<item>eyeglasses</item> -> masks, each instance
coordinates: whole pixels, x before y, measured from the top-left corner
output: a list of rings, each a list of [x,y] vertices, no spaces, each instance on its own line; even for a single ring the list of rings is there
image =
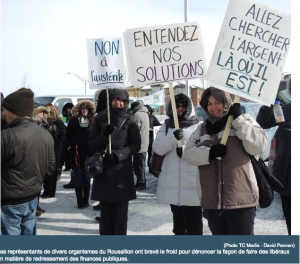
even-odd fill
[[[184,105],[180,104],[176,104],[176,108],[178,109],[181,108],[185,109],[186,107]]]
[[[124,99],[116,98],[111,100],[113,101],[111,102],[118,102],[116,101],[123,102],[124,102]]]

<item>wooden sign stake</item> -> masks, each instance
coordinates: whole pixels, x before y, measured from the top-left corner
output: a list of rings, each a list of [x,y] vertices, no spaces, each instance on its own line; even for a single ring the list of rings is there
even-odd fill
[[[110,113],[109,100],[109,96],[108,87],[106,87],[106,91],[107,103],[107,112],[108,120],[108,124],[110,124]],[[111,135],[109,135],[109,144],[108,153],[111,154]]]
[[[228,118],[224,132],[221,140],[220,144],[226,145],[230,131],[232,122],[233,121],[233,117],[231,114]],[[240,99],[240,96],[235,95],[233,103],[238,103]],[[219,157],[216,159],[221,160],[221,158]]]
[[[175,100],[173,86],[172,82],[169,82],[169,89],[171,102],[173,114],[174,122],[176,131],[178,128],[179,130],[179,125],[177,113]],[[182,148],[182,143],[180,139],[177,144],[178,148]]]

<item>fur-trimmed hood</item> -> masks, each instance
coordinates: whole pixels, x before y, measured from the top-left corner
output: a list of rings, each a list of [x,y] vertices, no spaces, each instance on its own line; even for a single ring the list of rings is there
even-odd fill
[[[175,95],[175,102],[178,103],[180,102],[181,103],[186,107],[186,111],[182,117],[187,118],[188,118],[191,116],[193,108],[191,99],[186,95],[182,93]],[[171,100],[170,100],[167,105],[166,108],[166,115],[170,117],[171,118],[173,118],[173,116]]]
[[[185,112],[182,116],[178,117],[179,125],[180,128],[183,128],[188,127],[197,123],[202,119],[194,115],[194,111],[191,99],[186,95],[182,93],[181,93],[175,96],[175,104],[179,103],[183,104],[186,108]],[[171,128],[175,128],[171,101],[170,99],[166,107],[166,115],[170,117],[169,118],[165,120],[166,125]]]
[[[39,106],[35,108],[34,107],[33,114],[31,115],[35,116],[42,112],[46,113],[48,116],[49,112],[47,108],[48,107],[40,106]]]
[[[84,100],[79,102],[73,107],[72,111],[72,115],[77,117],[78,116],[80,112],[80,108],[83,106],[87,106],[87,109],[88,107],[90,113],[94,116],[95,114],[95,108],[94,104],[90,101],[88,100]]]

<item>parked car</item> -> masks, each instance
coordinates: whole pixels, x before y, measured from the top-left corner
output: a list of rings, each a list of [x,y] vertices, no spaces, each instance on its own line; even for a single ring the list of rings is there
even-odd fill
[[[240,102],[241,107],[241,111],[243,114],[246,113],[250,114],[251,118],[252,116],[255,121],[262,104],[257,103],[253,102]],[[266,129],[265,130],[268,136],[268,144],[264,152],[262,152],[260,156],[262,160],[266,161],[268,160],[270,155],[271,141],[277,129],[277,126],[272,128]],[[195,112],[197,116],[202,117],[203,121],[207,120],[207,115],[205,111],[201,106],[197,106],[196,108],[195,106]]]

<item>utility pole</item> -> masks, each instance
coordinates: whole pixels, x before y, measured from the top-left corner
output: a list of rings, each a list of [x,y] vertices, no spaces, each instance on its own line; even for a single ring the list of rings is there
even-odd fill
[[[86,85],[89,81],[85,79],[84,79],[78,75],[73,73],[68,72],[66,73],[71,74],[75,76],[82,81],[85,85],[85,96],[86,94]]]

